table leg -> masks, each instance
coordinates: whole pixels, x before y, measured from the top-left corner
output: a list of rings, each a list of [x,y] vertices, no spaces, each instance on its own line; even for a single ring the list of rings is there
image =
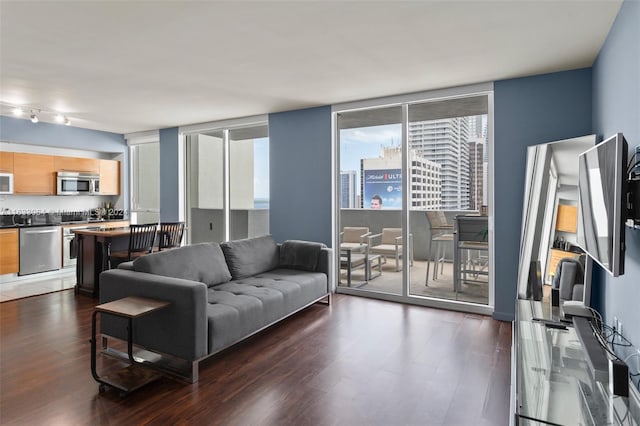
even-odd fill
[[[96,381],[100,382],[100,378],[97,373],[96,368],[97,370],[96,353],[96,349],[97,351],[96,344],[97,346],[96,339],[96,320],[98,311],[94,311],[92,315],[92,324],[91,347],[91,372],[93,377]]]
[[[128,331],[127,329],[128,335],[127,349],[128,351],[128,357],[132,364],[136,363],[136,362],[133,356],[133,318],[129,317],[128,320]]]
[[[351,285],[351,250],[348,250],[347,253],[347,283],[350,288]]]
[[[105,271],[111,269],[110,250],[111,252],[110,246],[111,248],[111,240],[109,239],[105,239],[103,243],[103,247],[102,252],[103,259],[102,260],[103,266],[102,270]]]
[[[459,257],[459,253],[457,245],[457,238],[454,244],[454,251],[453,255],[454,269],[453,267],[454,275],[453,279],[454,287],[454,292],[458,293],[459,289],[459,278],[460,272]]]
[[[365,253],[365,257],[364,262],[365,260],[364,268],[365,282],[367,282],[371,279],[371,275],[369,259],[369,254],[367,250]]]

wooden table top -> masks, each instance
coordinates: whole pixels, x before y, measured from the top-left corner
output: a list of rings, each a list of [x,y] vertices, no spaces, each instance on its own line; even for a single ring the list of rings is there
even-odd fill
[[[171,303],[169,302],[135,296],[125,297],[125,298],[102,304],[96,306],[95,310],[100,312],[111,313],[130,318],[135,318],[140,316],[168,306]]]

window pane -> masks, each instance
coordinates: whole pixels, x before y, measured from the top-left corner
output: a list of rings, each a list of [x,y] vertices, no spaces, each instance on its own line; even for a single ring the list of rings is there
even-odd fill
[[[419,163],[415,169],[422,169],[422,173],[412,191],[410,227],[415,235],[417,264],[422,270],[411,275],[410,290],[411,295],[434,297],[483,304],[488,304],[488,244],[484,241],[460,250],[464,242],[455,247],[455,230],[459,223],[466,223],[461,215],[476,215],[486,212],[487,201],[485,188],[487,180],[487,142],[488,98],[484,95],[415,104],[409,106],[409,120],[408,127],[410,156]],[[483,219],[479,219],[482,233],[487,231]],[[420,174],[414,172],[412,177]]]
[[[221,242],[225,240],[224,189],[224,135],[222,131],[216,131],[205,134],[190,135],[187,140],[190,154],[189,160],[189,207],[189,234],[191,243],[210,242]]]
[[[134,145],[132,148],[132,176],[133,184],[132,205],[134,210],[159,210],[160,205],[159,198],[159,143],[148,143],[146,144]]]
[[[229,146],[230,154],[230,214],[229,218],[230,234],[230,239],[248,238],[268,234],[269,230],[269,142],[267,130],[267,125],[245,128],[233,129],[229,132],[230,136]]]
[[[338,286],[355,287],[365,291],[398,295],[402,293],[403,252],[409,244],[402,243],[403,180],[402,175],[402,107],[393,106],[338,114],[340,161],[340,273]]]

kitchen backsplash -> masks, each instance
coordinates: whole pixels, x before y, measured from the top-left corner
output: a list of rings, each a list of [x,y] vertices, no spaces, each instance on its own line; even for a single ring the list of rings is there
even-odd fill
[[[0,214],[26,214],[51,213],[69,211],[76,211],[91,210],[108,202],[114,203],[116,209],[123,209],[122,197],[118,196],[36,196],[14,195],[5,195],[0,197]]]

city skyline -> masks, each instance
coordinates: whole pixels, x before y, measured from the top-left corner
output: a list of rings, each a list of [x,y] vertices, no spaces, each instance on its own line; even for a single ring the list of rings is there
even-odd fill
[[[440,191],[442,198],[441,208],[445,210],[480,208],[485,198],[483,184],[486,180],[486,162],[481,160],[476,156],[479,151],[486,154],[484,147],[487,141],[487,115],[480,115],[429,120],[409,123],[410,151],[419,153],[422,159],[432,161],[441,166],[442,181]],[[366,207],[363,191],[365,185],[361,169],[364,160],[384,159],[384,153],[389,147],[401,147],[401,126],[399,123],[355,128],[341,129],[339,137],[340,149],[340,172],[355,172],[359,183],[355,197],[363,200],[361,206]],[[425,206],[415,200],[417,192],[424,190],[414,185],[416,177],[412,177],[412,208]],[[422,194],[421,197],[432,199],[432,195]]]

